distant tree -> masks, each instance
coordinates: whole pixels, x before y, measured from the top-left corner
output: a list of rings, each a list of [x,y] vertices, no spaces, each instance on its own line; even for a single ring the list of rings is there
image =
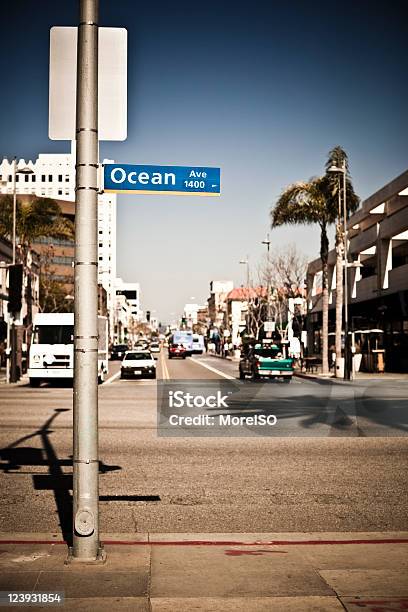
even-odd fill
[[[74,239],[74,224],[62,215],[60,207],[55,200],[47,198],[36,198],[24,204],[17,200],[16,207],[16,232],[19,256],[27,277],[26,297],[27,311],[27,326],[30,327],[32,322],[31,268],[28,264],[28,254],[34,242],[43,237],[63,238]],[[13,197],[8,195],[0,201],[0,236],[11,239],[13,231]]]
[[[74,306],[73,300],[63,283],[55,278],[55,269],[52,264],[54,253],[54,249],[51,244],[40,256],[40,278],[39,301],[39,308],[40,312],[73,312]]]
[[[295,244],[291,244],[281,249],[274,249],[272,255],[265,257],[260,266],[258,273],[261,284],[270,288],[269,305],[269,311],[277,326],[277,331],[284,337],[286,325],[288,321],[289,301],[292,298],[304,297],[304,287],[307,265],[307,260],[306,256],[300,253]],[[302,329],[303,325],[303,311],[296,309],[295,314],[298,329]]]
[[[248,335],[258,339],[259,334],[267,315],[267,289],[263,286],[258,286],[254,287],[249,287],[243,288],[243,296],[245,300],[244,307],[246,326],[245,333]]]

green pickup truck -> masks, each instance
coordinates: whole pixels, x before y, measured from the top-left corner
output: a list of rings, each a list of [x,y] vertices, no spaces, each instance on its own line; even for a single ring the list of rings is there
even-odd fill
[[[239,377],[242,381],[247,376],[251,376],[252,380],[257,380],[262,377],[277,378],[281,378],[286,382],[290,382],[293,374],[293,359],[285,357],[285,348],[274,344],[258,344],[244,346],[239,365]]]

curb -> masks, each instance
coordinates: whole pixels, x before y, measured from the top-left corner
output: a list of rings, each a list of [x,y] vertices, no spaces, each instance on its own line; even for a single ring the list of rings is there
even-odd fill
[[[293,375],[301,378],[310,379],[325,380],[336,379],[332,375],[328,376],[320,376],[317,374],[311,374],[295,370],[294,371]]]

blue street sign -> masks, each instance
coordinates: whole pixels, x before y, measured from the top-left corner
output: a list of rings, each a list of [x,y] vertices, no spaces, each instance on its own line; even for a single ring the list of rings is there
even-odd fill
[[[104,164],[104,191],[112,193],[124,193],[186,195],[197,195],[220,196],[220,168],[173,166],[136,165],[130,164]]]

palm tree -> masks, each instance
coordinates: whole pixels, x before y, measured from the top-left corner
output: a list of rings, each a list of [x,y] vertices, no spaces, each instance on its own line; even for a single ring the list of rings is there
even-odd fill
[[[340,174],[335,175],[330,170],[333,166],[339,168],[345,168],[346,176],[346,193],[347,217],[357,209],[360,201],[359,197],[355,194],[349,173],[348,164],[348,157],[345,151],[339,146],[336,146],[329,152],[326,164],[326,177],[329,184],[328,196],[330,208],[335,209],[337,204],[336,235],[336,316],[335,343],[336,363],[339,363],[342,355],[342,318],[343,296],[343,264],[344,258],[345,238],[343,228],[343,217],[342,204],[344,196],[343,191],[342,180],[340,180]]]
[[[326,167],[326,174],[322,177],[314,178],[307,182],[298,182],[286,188],[277,201],[275,208],[271,211],[272,223],[272,228],[287,224],[318,224],[320,228],[320,256],[322,264],[322,368],[323,374],[328,374],[329,370],[328,357],[328,308],[329,304],[328,281],[328,265],[329,243],[327,232],[328,226],[337,221],[339,214],[339,191],[338,180],[327,170],[337,161],[337,155],[341,154],[347,157],[345,153],[341,147],[335,147],[329,154],[329,158]],[[351,181],[347,177],[347,208],[350,213],[357,208],[359,201],[351,185]],[[340,311],[340,326],[341,324],[341,309]],[[336,305],[340,302],[338,297]]]
[[[62,215],[61,210],[57,202],[48,198],[36,198],[30,202],[23,204],[17,200],[16,207],[16,233],[20,250],[20,259],[27,276],[26,296],[27,312],[27,327],[31,327],[32,317],[31,268],[28,264],[28,255],[33,243],[40,238],[49,236],[55,238],[63,238],[74,239],[74,224]],[[0,236],[11,238],[13,231],[13,198],[7,194],[0,202]]]
[[[272,222],[272,228],[288,224],[318,224],[320,228],[320,256],[322,263],[322,311],[323,315],[322,336],[322,370],[324,375],[329,373],[328,356],[328,264],[329,242],[327,232],[328,225],[334,222],[333,212],[327,205],[327,190],[329,185],[326,177],[313,178],[308,182],[298,182],[289,186],[280,196],[275,207],[271,212]]]

